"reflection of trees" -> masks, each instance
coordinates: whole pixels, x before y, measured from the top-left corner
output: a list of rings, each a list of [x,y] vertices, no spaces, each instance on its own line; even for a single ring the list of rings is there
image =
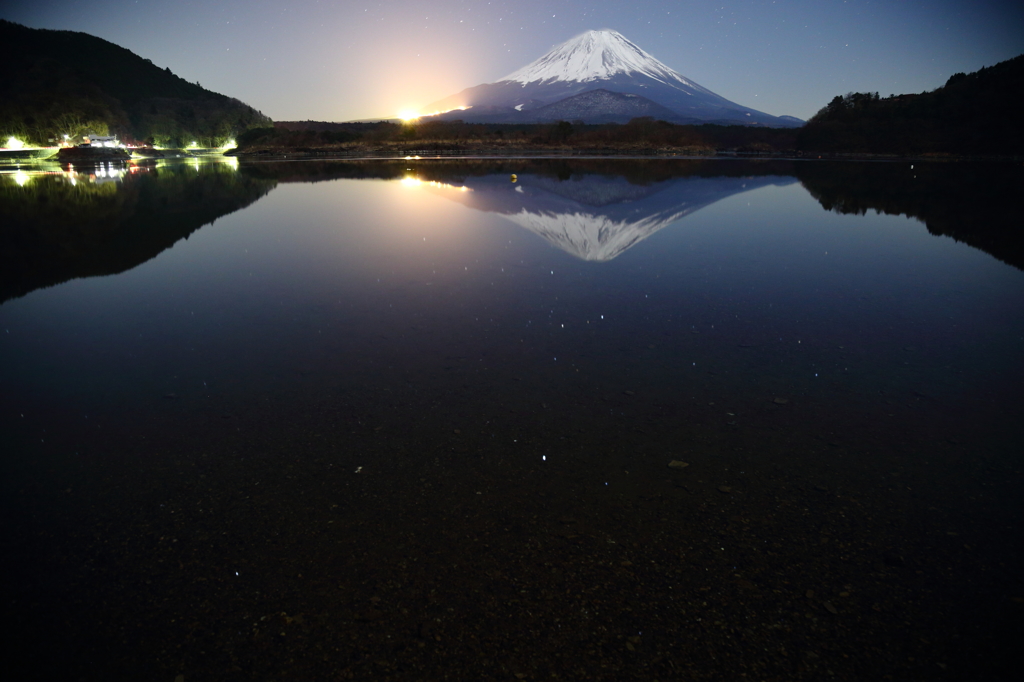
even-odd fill
[[[870,210],[888,214],[904,215],[922,220],[931,234],[948,236],[982,250],[1016,267],[1024,269],[1024,233],[1021,229],[1017,198],[1024,183],[1024,169],[1019,164],[987,162],[968,163],[908,162],[812,162],[795,165],[796,174],[806,189],[828,210],[846,214],[863,214]]]
[[[794,162],[781,160],[747,161],[722,161],[694,159],[631,159],[569,158],[547,159],[537,158],[483,159],[391,159],[306,161],[283,163],[242,163],[240,171],[247,175],[284,182],[313,182],[336,179],[397,179],[412,175],[420,179],[453,184],[467,177],[508,174],[531,174],[566,181],[574,176],[596,174],[624,178],[633,184],[650,184],[683,177],[741,177],[779,175],[794,175]]]
[[[500,159],[303,161],[292,163],[242,163],[241,172],[252,177],[282,182],[314,182],[341,178],[396,179],[412,175],[422,180],[461,185],[469,178],[491,175],[529,174],[563,182],[589,175],[625,178],[630,184],[647,185],[687,177],[719,178],[724,177],[796,176],[825,209],[843,213],[863,214],[868,210],[911,216],[922,220],[932,234],[949,236],[983,250],[1011,264],[1024,269],[1024,237],[1017,228],[1012,202],[1024,180],[1022,167],[1006,163],[966,163],[916,162],[912,171],[910,162],[856,162],[760,160],[644,159],[635,160],[571,158],[547,159]]]
[[[182,163],[165,165],[142,172],[126,174],[121,182],[90,183],[82,181],[75,184],[61,174],[34,176],[22,187],[10,177],[0,179],[0,210],[5,228],[0,237],[0,301],[77,277],[112,274],[125,271],[152,258],[202,226],[252,203],[274,188],[275,182],[242,175],[226,164],[206,164],[196,167]]]

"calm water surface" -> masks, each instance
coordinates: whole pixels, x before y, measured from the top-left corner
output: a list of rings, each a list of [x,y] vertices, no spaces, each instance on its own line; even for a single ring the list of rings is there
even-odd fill
[[[1000,678],[1021,616],[1020,482],[1024,371],[1024,252],[1012,202],[1024,176],[1020,164],[527,160],[234,163],[206,159],[83,169],[43,167],[0,173],[3,255],[0,296],[0,382],[7,612],[19,625],[15,670],[59,670],[78,679],[471,679],[731,679]]]

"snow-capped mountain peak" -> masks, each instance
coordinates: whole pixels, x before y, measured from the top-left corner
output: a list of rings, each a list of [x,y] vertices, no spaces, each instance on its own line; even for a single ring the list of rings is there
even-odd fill
[[[523,84],[560,81],[589,82],[597,80],[606,80],[619,75],[644,75],[666,84],[680,84],[700,90],[704,89],[680,75],[614,30],[592,30],[577,36],[555,47],[536,61],[502,78],[498,82],[511,81]]]
[[[442,112],[441,119],[496,123],[524,123],[563,120],[581,120],[587,123],[624,123],[636,117],[651,116],[668,121],[691,123],[695,121],[730,122],[744,125],[793,126],[800,122],[780,119],[733,102],[688,79],[656,59],[614,30],[600,30],[583,33],[555,47],[539,59],[495,82],[471,87],[428,106],[427,110]]]

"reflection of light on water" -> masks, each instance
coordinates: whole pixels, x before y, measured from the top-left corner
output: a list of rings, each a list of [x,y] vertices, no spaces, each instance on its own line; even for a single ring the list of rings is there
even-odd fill
[[[14,175],[14,179],[17,184],[22,187],[28,182],[29,178],[27,174],[20,170],[18,170]]]
[[[404,176],[400,182],[407,187],[415,187],[422,186],[434,189],[449,189],[464,192],[473,191],[468,187],[449,184],[436,181],[423,181],[413,176]]]
[[[129,171],[124,167],[120,167],[106,163],[107,164],[97,165],[87,176],[89,182],[96,184],[101,184],[113,182],[120,182],[124,175]],[[77,184],[77,178],[86,177],[85,175],[76,171],[70,164],[66,175],[71,181],[73,185]]]

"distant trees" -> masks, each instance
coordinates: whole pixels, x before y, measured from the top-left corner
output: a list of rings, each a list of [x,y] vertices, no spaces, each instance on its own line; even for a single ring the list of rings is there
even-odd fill
[[[849,117],[852,113],[865,111],[880,100],[878,93],[859,93],[851,92],[844,96],[837,96],[832,99],[827,106],[820,110],[812,119],[825,120],[836,120]]]
[[[58,141],[65,140],[69,142],[76,142],[80,136],[88,130],[89,124],[78,113],[67,111],[54,118],[52,124]]]
[[[559,121],[555,126],[552,132],[552,138],[557,142],[564,143],[571,137],[574,131],[574,128],[572,124],[566,121]]]
[[[492,124],[455,121],[430,120],[399,124],[388,122],[368,123],[280,122],[273,127],[254,128],[237,137],[239,152],[280,149],[303,150],[324,149],[346,145],[360,145],[365,148],[443,150],[495,147],[505,149],[531,147],[566,147],[574,149],[614,149],[644,151],[670,150],[694,154],[712,153],[716,148],[755,153],[769,153],[794,149],[797,131],[788,127],[776,129],[753,126],[679,125],[646,117],[634,119],[626,124],[587,124],[581,121],[538,124]]]
[[[797,142],[798,148],[806,151],[904,154],[913,153],[1024,154],[1024,134],[1016,120],[1019,108],[1016,102],[1019,93],[1024,87],[1024,55],[971,74],[956,73],[949,78],[944,86],[930,92],[879,97],[878,93],[852,93],[835,97],[809,120],[800,131]]]

